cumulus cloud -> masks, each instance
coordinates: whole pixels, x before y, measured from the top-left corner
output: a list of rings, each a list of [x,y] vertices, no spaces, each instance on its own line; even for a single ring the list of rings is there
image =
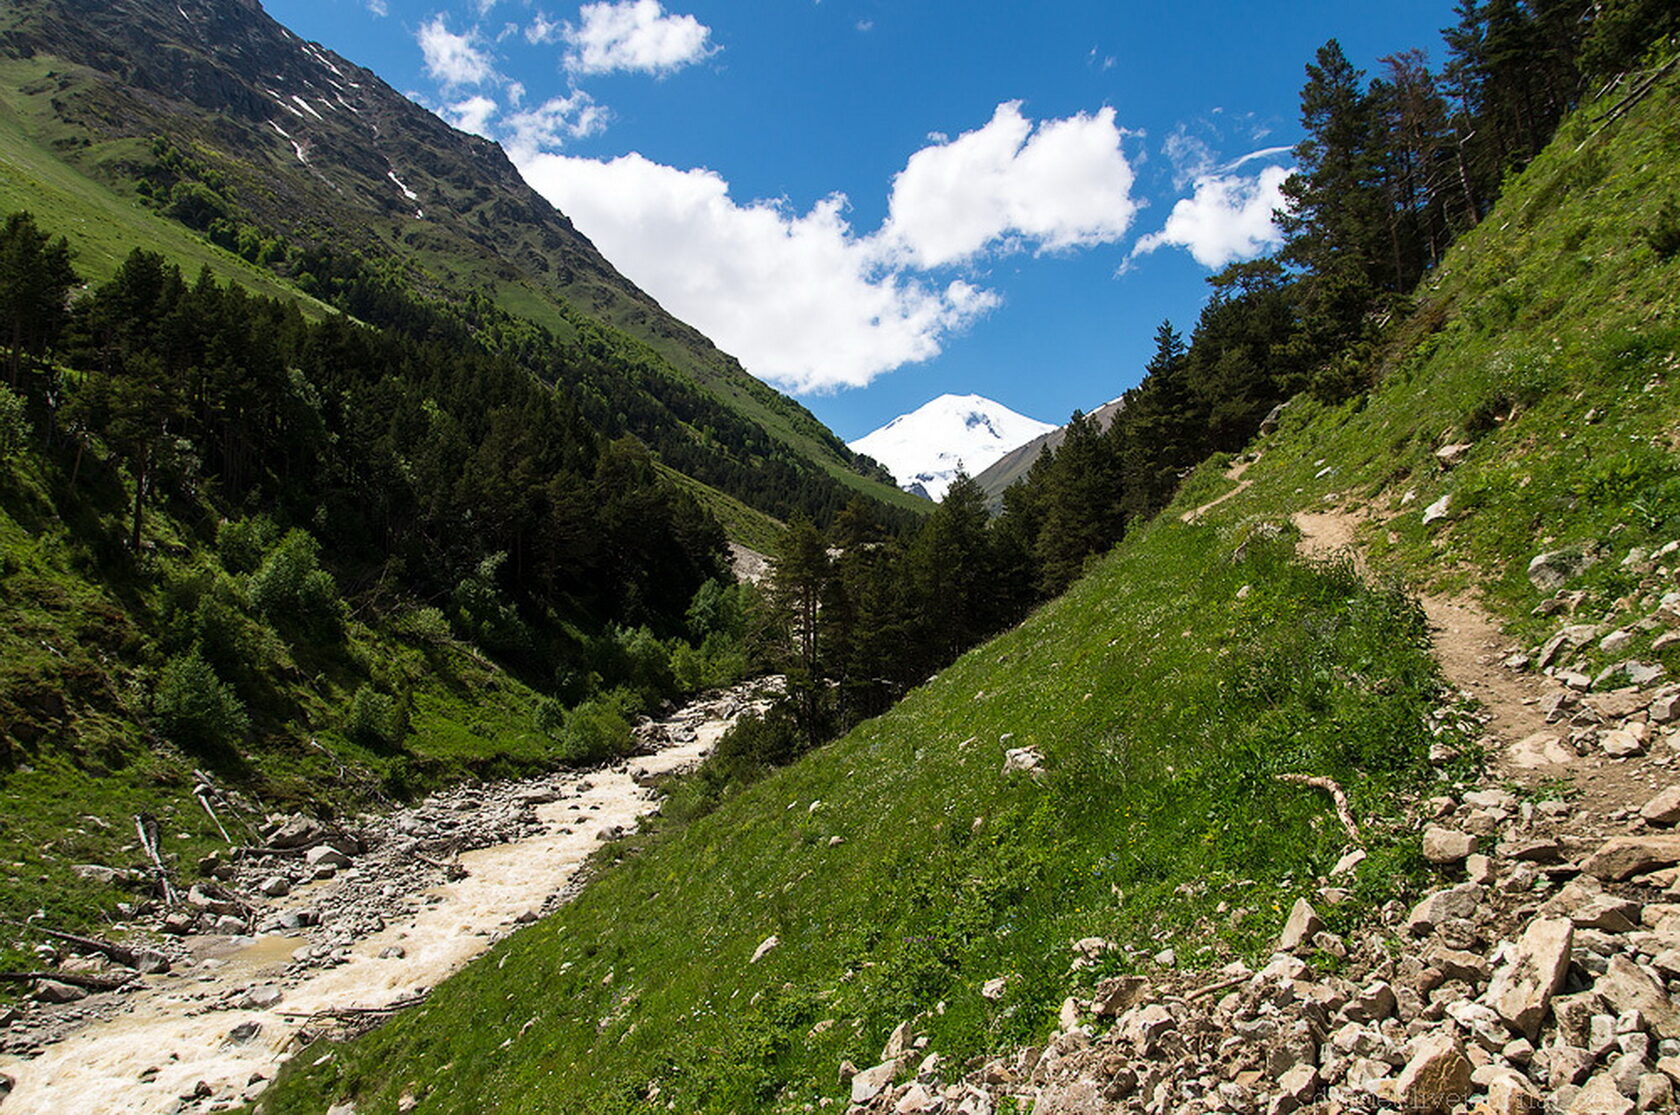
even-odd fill
[[[711,54],[710,29],[690,15],[666,14],[658,0],[605,0],[584,5],[580,10],[580,25],[565,24],[560,33],[568,46],[564,64],[572,73],[593,74],[620,70],[667,74]]]
[[[755,374],[802,393],[865,385],[882,372],[937,355],[944,340],[999,304],[996,295],[959,279],[940,284],[883,265],[878,242],[855,234],[844,217],[845,197],[830,195],[802,214],[776,202],[737,203],[722,176],[705,169],[679,170],[633,154],[606,161],[528,152],[519,162],[525,177],[591,237],[607,257],[678,316],[698,326]]]
[[[482,84],[494,76],[494,68],[488,55],[477,45],[475,33],[457,34],[449,31],[444,16],[440,13],[420,28],[417,37],[428,73],[447,89]]]
[[[487,138],[493,138],[488,125],[498,111],[497,102],[487,96],[475,95],[464,100],[445,105],[441,115],[455,128]]]
[[[1204,267],[1215,269],[1236,261],[1253,258],[1277,246],[1282,240],[1273,212],[1287,207],[1280,187],[1293,171],[1292,167],[1267,166],[1251,177],[1215,171],[1196,178],[1193,195],[1177,201],[1162,228],[1140,239],[1130,257],[1134,259],[1167,245],[1184,248]],[[1232,166],[1248,161],[1247,156]]]
[[[587,92],[575,89],[563,97],[554,97],[531,109],[511,114],[506,119],[502,138],[512,156],[517,160],[531,158],[541,151],[550,151],[563,146],[567,140],[580,139],[598,133],[605,128],[608,116],[607,109],[595,102]]]
[[[1039,251],[1057,251],[1116,241],[1129,229],[1138,206],[1131,194],[1134,173],[1121,148],[1123,137],[1112,108],[1034,124],[1022,114],[1019,101],[1000,104],[986,126],[916,152],[894,179],[883,238],[911,264],[923,269],[967,261],[989,250],[1009,250],[1029,242]]]
[[[1134,219],[1133,178],[1111,110],[1034,123],[1013,102],[999,106],[989,124],[949,141],[941,134],[911,156],[892,183],[886,220],[874,233],[854,230],[846,220],[847,198],[835,193],[801,213],[783,201],[736,202],[724,177],[707,169],[678,170],[633,153],[607,161],[565,156],[553,150],[573,129],[592,126],[593,101],[578,91],[553,106],[556,128],[530,128],[507,145],[528,181],[574,221],[617,266],[679,317],[695,324],[758,376],[800,393],[863,386],[881,373],[937,355],[946,341],[1001,304],[995,292],[940,272],[1002,250],[1060,251],[1119,240]]]

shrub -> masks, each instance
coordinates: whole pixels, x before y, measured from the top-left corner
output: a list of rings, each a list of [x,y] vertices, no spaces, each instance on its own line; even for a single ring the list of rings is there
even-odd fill
[[[1659,258],[1666,260],[1680,253],[1680,208],[1671,197],[1665,201],[1651,227],[1647,232],[1647,241]]]
[[[404,703],[365,684],[358,688],[353,696],[346,714],[344,733],[354,741],[370,746],[397,744],[407,735],[409,727],[407,712]]]
[[[450,638],[450,628],[444,613],[436,607],[424,607],[405,612],[396,621],[396,630],[401,635],[422,643],[441,644]]]
[[[345,609],[333,577],[318,565],[319,543],[306,531],[294,529],[268,554],[250,580],[250,597],[258,611],[277,626],[296,624],[325,633],[337,634],[344,619]]]
[[[566,713],[558,734],[559,753],[563,762],[575,765],[595,764],[627,756],[634,750],[634,739],[624,707],[624,695],[616,692],[589,700]]]
[[[452,595],[455,623],[462,636],[487,650],[497,653],[516,653],[529,649],[532,643],[531,632],[519,615],[516,607],[498,583],[498,571],[508,556],[504,553],[497,553],[482,560],[469,575],[458,583]]]
[[[249,720],[243,705],[232,687],[223,683],[195,645],[192,650],[169,660],[161,671],[153,698],[153,709],[159,727],[170,740],[186,748],[202,751],[232,745],[249,730]]]
[[[0,385],[0,462],[8,461],[24,448],[32,431],[25,409],[25,400],[7,387]]]
[[[259,568],[265,555],[278,539],[279,531],[273,521],[265,515],[256,515],[244,519],[224,521],[219,527],[217,535],[217,547],[223,566],[231,572],[252,573]]]

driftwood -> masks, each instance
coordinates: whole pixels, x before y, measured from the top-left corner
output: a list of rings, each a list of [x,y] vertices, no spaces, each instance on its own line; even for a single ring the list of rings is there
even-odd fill
[[[1338,783],[1327,777],[1291,773],[1275,775],[1275,780],[1305,785],[1323,790],[1329,794],[1332,799],[1339,820],[1350,839],[1358,843],[1360,838],[1346,795]]]
[[[155,877],[162,890],[166,905],[173,906],[178,903],[179,898],[161,855],[159,830],[156,820],[148,815],[135,815],[134,821],[141,845],[153,863]]]
[[[435,859],[417,851],[410,852],[413,857],[421,862],[444,871],[446,876],[452,880],[468,877],[469,871],[459,862],[444,861]]]
[[[74,944],[91,951],[97,952],[122,965],[133,967],[138,965],[138,954],[124,946],[97,939],[85,937],[37,924],[9,919],[0,919],[2,923],[38,933],[44,936]]]
[[[309,1012],[293,1011],[275,1011],[283,1017],[311,1020],[319,1018],[339,1018],[376,1017],[397,1013],[420,1004],[424,1001],[424,995],[416,995],[377,1007],[332,1007]]]
[[[1194,990],[1185,997],[1188,1001],[1192,1001],[1211,996],[1235,987],[1247,981],[1251,976],[1240,976],[1231,978]]]
[[[137,974],[132,973],[118,977],[71,972],[47,971],[0,971],[0,981],[11,982],[31,982],[39,980],[48,980],[80,987],[94,991],[110,991],[122,987],[137,978]]]

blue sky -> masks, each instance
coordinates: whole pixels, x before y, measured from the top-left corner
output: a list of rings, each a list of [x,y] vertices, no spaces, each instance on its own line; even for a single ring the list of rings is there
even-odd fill
[[[1304,63],[1331,36],[1367,71],[1385,54],[1422,46],[1439,63],[1439,29],[1453,20],[1449,0],[1386,2],[1062,2],[1045,5],[914,0],[263,0],[267,11],[303,37],[324,43],[459,126],[501,141],[529,180],[573,219],[626,274],[768,381],[795,395],[849,440],[942,393],[981,393],[1038,419],[1059,422],[1136,384],[1162,318],[1189,332],[1206,294],[1205,278],[1222,263],[1266,250],[1276,186],[1288,169]]]

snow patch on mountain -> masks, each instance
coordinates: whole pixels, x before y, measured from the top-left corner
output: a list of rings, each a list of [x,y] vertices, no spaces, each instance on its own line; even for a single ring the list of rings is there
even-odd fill
[[[981,396],[945,394],[848,444],[853,450],[868,455],[887,467],[903,489],[923,494],[939,502],[960,470],[974,476],[1016,447],[1057,428],[1053,425],[1024,416],[993,400]]]

